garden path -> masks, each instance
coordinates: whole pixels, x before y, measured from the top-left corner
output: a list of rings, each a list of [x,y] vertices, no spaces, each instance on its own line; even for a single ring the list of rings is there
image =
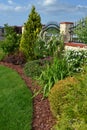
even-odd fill
[[[52,127],[54,123],[55,125],[55,119],[54,119],[50,110],[49,102],[48,99],[46,99],[42,100],[42,94],[41,94],[37,95],[37,96],[33,98],[33,106],[34,110],[33,115],[32,130],[50,130]],[[26,76],[25,75],[23,71],[23,67],[22,67],[19,65],[14,65],[10,63],[2,62],[0,62],[0,64],[4,65],[11,68],[15,70],[19,73],[23,80],[25,80],[25,82],[29,88],[32,92],[33,93],[38,90],[39,90],[40,87],[34,82],[36,81],[34,81],[30,78]]]

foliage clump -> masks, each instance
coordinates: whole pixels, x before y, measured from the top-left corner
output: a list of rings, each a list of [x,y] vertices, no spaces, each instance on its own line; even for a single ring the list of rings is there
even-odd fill
[[[32,60],[35,59],[34,50],[35,42],[37,38],[37,36],[39,33],[41,29],[42,28],[40,15],[36,12],[35,7],[33,6],[29,15],[28,19],[24,25],[24,29],[21,40],[20,45],[20,49],[24,54],[26,57],[26,59]]]
[[[78,22],[75,29],[74,28],[74,32],[77,36],[80,42],[82,42],[86,44],[87,44],[87,17],[85,17],[85,18],[79,21]]]
[[[51,90],[49,94],[49,98],[51,109],[54,115],[54,116],[59,115],[64,111],[61,109],[63,109],[62,106],[67,103],[69,102],[68,99],[67,95],[66,97],[67,92],[71,90],[73,86],[76,86],[77,82],[75,78],[71,77],[69,77],[64,80],[57,81],[59,82],[55,84]]]
[[[60,36],[60,35],[56,37],[57,36],[53,36],[53,35],[49,37],[48,35],[47,37],[47,32],[45,32],[44,31],[43,36],[41,36],[42,32],[42,30],[38,37],[36,41],[35,48],[34,47],[34,52],[37,58],[39,59],[40,58],[44,58],[50,56],[52,57],[57,55],[59,58],[60,54],[60,52],[61,54],[64,49],[64,42],[62,38],[62,36]]]
[[[40,81],[42,85],[43,95],[45,97],[47,97],[50,91],[50,90],[56,82],[62,79],[63,79],[69,75],[68,65],[66,61],[67,60],[63,58],[63,59],[54,58],[51,65],[47,65],[46,70],[45,68],[43,72],[42,70],[41,76],[40,74],[39,81]]]
[[[36,79],[38,76],[39,78],[42,72],[46,67],[47,64],[50,64],[51,60],[50,62],[50,59],[46,58],[47,59],[41,59],[37,60],[29,61],[25,64],[24,69],[25,74],[30,77]]]
[[[54,86],[51,90],[49,96],[50,107],[53,114],[57,119],[58,121],[57,125],[54,126],[55,130],[68,130],[66,129],[73,130],[86,130],[87,128],[87,78],[87,74],[86,73],[83,77],[83,75],[73,78],[75,77],[69,77],[64,80],[62,80],[55,84]]]
[[[66,48],[65,53],[64,55],[67,61],[69,67],[69,71],[71,71],[71,73],[74,72],[80,72],[84,71],[83,66],[86,65],[87,65],[87,50],[85,49],[80,50],[82,49],[72,50],[74,49],[70,50],[67,50]]]
[[[1,48],[2,48],[4,52],[8,54],[13,53],[19,50],[19,47],[21,35],[16,33],[14,27],[10,26],[7,24],[5,24],[4,29],[5,29],[5,33],[4,38],[5,38],[1,43]]]

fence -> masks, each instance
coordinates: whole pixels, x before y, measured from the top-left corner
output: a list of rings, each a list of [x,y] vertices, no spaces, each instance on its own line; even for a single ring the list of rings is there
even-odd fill
[[[83,19],[78,22],[80,23],[75,23],[72,25],[74,26],[69,28],[70,38],[70,42],[74,42],[81,43],[84,41],[84,37],[82,41],[78,36],[77,37],[76,31],[80,31],[84,29],[86,27],[87,21],[86,22],[87,19]]]

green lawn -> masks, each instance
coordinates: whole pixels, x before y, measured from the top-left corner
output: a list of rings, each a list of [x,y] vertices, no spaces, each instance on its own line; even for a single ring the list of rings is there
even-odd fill
[[[32,128],[32,115],[33,111],[32,104],[32,95],[30,91],[27,87],[25,83],[18,74],[14,71],[6,67],[0,65],[0,130],[31,130]]]

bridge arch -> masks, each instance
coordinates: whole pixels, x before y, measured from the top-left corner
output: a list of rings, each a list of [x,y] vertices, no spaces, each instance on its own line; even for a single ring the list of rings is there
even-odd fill
[[[59,31],[60,29],[60,28],[57,22],[51,22],[49,23],[42,28],[43,31],[45,31],[49,29],[50,28],[54,28]]]
[[[51,22],[47,24],[42,28],[41,32],[41,36],[43,36],[44,32],[48,31],[50,29],[54,29],[59,33],[60,32],[60,28],[57,22]]]

